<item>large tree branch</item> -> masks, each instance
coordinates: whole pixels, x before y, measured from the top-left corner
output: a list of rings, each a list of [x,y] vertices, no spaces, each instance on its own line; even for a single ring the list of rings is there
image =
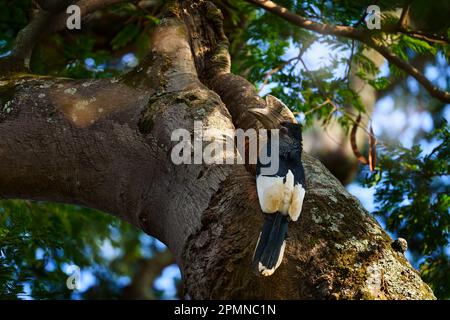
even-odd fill
[[[138,168],[144,172],[150,172],[155,169],[156,164],[148,160],[149,156],[156,153],[156,143],[147,143],[139,136],[136,123],[149,98],[146,92],[133,89],[125,85],[108,81],[89,81],[83,82],[64,79],[35,79],[31,77],[14,79],[0,82],[2,106],[0,113],[0,199],[16,198],[53,201],[79,204],[113,213],[138,226],[138,214],[144,210],[137,198],[144,194],[141,189],[144,182],[140,176],[132,173]],[[127,159],[131,154],[136,161],[129,163]],[[126,172],[126,176],[118,177],[118,172]],[[128,187],[135,191],[129,194]]]
[[[216,93],[206,89],[198,80],[184,25],[176,19],[164,20],[152,37],[152,54],[135,70],[124,78],[122,83],[107,80],[93,81],[76,81],[50,78],[36,79],[32,77],[5,79],[1,82],[2,104],[0,117],[0,198],[21,198],[75,203],[99,209],[119,216],[165,242],[172,250],[178,263],[182,265],[181,254],[188,235],[198,227],[201,216],[213,194],[218,190],[221,181],[233,171],[230,166],[187,165],[182,167],[174,165],[171,159],[171,149],[175,143],[171,141],[171,132],[182,128],[193,131],[194,120],[202,120],[204,130],[213,127],[221,131],[233,128],[229,115]],[[215,139],[223,139],[222,134]]]
[[[357,40],[379,52],[390,62],[413,77],[434,97],[446,103],[450,103],[450,93],[440,89],[429,80],[418,70],[413,66],[403,60],[390,51],[387,47],[379,43],[372,37],[370,32],[363,29],[359,29],[349,26],[340,26],[330,25],[313,21],[291,12],[287,9],[271,1],[265,0],[245,0],[264,9],[297,26],[325,35],[332,35],[344,37]],[[390,32],[401,32],[405,30],[396,28]]]
[[[84,19],[90,14],[96,11],[101,10],[110,6],[120,3],[128,1],[129,2],[137,2],[137,0],[80,0],[76,3],[80,7],[81,17]],[[56,16],[54,22],[51,27],[51,32],[56,32],[61,30],[66,27],[67,14],[63,12]]]

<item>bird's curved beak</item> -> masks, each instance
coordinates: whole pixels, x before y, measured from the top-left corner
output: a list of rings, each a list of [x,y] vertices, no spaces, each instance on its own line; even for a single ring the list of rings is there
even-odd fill
[[[247,110],[258,119],[263,125],[267,129],[275,129],[279,128],[282,122],[287,122],[298,123],[294,115],[284,103],[275,97],[271,95],[267,95],[266,100],[266,108],[251,108]]]
[[[279,113],[273,111],[272,109],[268,108],[252,108],[248,109],[248,113],[249,112],[256,117],[259,122],[267,129],[274,129],[279,128],[281,122],[285,121],[284,120]]]

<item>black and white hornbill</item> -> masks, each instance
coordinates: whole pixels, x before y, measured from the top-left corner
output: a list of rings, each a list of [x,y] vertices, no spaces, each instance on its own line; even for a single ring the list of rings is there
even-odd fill
[[[297,221],[301,212],[305,193],[305,175],[301,160],[302,146],[302,137],[301,126],[287,107],[280,101],[271,95],[267,97],[267,108],[256,108],[248,110],[268,129],[279,129],[279,150],[278,169],[275,174],[265,176],[262,168],[271,166],[270,162],[264,165],[258,160],[256,170],[256,178],[257,192],[260,205],[265,217],[265,221],[257,243],[253,258],[253,266],[258,273],[267,276],[271,276],[281,264],[285,247],[289,221]],[[269,130],[267,143],[262,144],[267,155],[271,160],[271,135]]]

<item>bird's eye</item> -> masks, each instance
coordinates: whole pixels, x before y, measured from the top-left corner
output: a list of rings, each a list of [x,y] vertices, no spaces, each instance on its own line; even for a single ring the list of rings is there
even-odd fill
[[[288,129],[286,127],[282,126],[280,129],[280,133],[284,134],[288,134]]]

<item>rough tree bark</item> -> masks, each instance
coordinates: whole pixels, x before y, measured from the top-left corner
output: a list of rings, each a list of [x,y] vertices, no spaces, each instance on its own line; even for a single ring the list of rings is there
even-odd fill
[[[283,264],[271,278],[259,278],[251,272],[250,264],[257,237],[263,221],[256,195],[254,175],[243,165],[174,165],[170,157],[172,145],[171,132],[179,127],[192,130],[194,120],[202,120],[203,129],[212,128],[220,129],[215,139],[224,139],[225,129],[258,127],[257,123],[245,110],[250,107],[265,107],[265,102],[258,97],[253,86],[243,78],[230,74],[227,38],[223,35],[221,14],[210,2],[199,0],[174,3],[170,14],[153,34],[151,53],[135,70],[118,80],[90,80],[80,81],[20,74],[1,78],[0,86],[0,199],[17,198],[73,203],[99,209],[118,216],[167,244],[181,269],[186,294],[191,298],[330,299],[433,299],[434,295],[401,253],[392,248],[390,238],[354,197],[350,195],[319,161],[307,155],[303,156],[308,188],[303,212],[298,222],[290,226],[289,237]]]

